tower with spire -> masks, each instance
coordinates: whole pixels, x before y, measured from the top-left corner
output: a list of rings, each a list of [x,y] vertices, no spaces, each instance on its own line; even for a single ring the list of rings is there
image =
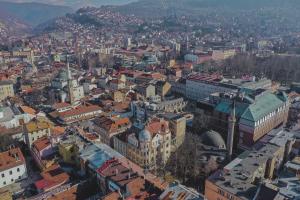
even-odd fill
[[[36,66],[34,62],[35,62],[34,56],[34,52],[32,49],[30,52],[30,60],[32,67],[32,72],[35,73],[38,71]]]
[[[69,100],[71,105],[73,105],[75,101],[74,92],[73,84],[72,75],[70,69],[69,61],[67,58],[67,69],[68,79],[67,83],[68,81],[68,86]]]
[[[235,99],[234,98],[232,105],[231,113],[229,117],[228,133],[227,136],[227,157],[230,162],[232,158],[233,147],[234,137],[234,136],[236,120],[235,102]]]

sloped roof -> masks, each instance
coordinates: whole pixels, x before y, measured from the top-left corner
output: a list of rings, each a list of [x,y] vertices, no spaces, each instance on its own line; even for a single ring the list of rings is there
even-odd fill
[[[277,95],[271,93],[267,93],[263,95],[258,97],[257,98],[254,103],[249,106],[246,110],[241,117],[246,120],[253,121],[253,122],[257,121],[268,114],[274,111],[279,107],[285,102],[284,99],[279,98]]]

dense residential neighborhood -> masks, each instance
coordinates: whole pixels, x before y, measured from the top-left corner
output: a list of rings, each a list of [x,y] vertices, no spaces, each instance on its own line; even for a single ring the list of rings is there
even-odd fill
[[[299,3],[290,1],[281,6],[280,0],[255,1],[251,4],[228,0],[228,5],[205,0],[177,1],[141,0],[136,2],[126,1],[90,1],[62,2],[57,5],[51,1],[30,3],[22,1],[0,2],[0,200],[20,199],[39,200],[257,200],[300,200],[300,74],[299,44],[300,28],[298,12],[291,15],[292,11],[299,8]],[[44,17],[40,14],[45,11],[49,12]],[[31,14],[39,19],[31,19]]]

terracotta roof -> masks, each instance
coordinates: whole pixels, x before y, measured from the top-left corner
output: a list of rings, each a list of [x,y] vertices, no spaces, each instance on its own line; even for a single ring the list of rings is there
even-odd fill
[[[63,118],[68,118],[66,117],[74,116],[82,114],[101,110],[101,107],[94,105],[83,105],[79,106],[73,109],[63,112],[59,113],[59,116]]]
[[[64,134],[65,130],[65,128],[60,126],[56,126],[52,128],[51,131],[51,135],[54,136],[59,136]]]
[[[76,200],[87,199],[98,193],[98,186],[93,183],[95,182],[87,182],[89,181],[74,185],[72,187],[65,189],[65,190],[55,194],[51,195],[52,196],[46,199],[50,200]],[[114,200],[116,200],[115,198]]]
[[[131,123],[129,119],[130,118],[112,118],[105,116],[101,116],[103,117],[96,118],[94,121],[95,124],[110,133],[114,132],[121,128],[123,128],[130,125]]]
[[[26,106],[20,106],[20,107],[24,113],[31,114],[31,115],[35,115],[37,113],[36,110],[33,109],[33,108]]]
[[[134,172],[121,164],[117,159],[112,159],[107,161],[96,171],[102,176],[108,178],[117,184],[123,187],[124,186],[133,181],[133,180],[138,178],[140,176],[135,172]]]
[[[47,137],[43,137],[35,141],[32,145],[33,145],[32,148],[34,148],[39,152],[51,145],[50,141]]]
[[[69,107],[71,106],[71,104],[64,102],[60,103],[57,103],[52,106],[54,109],[57,109]]]
[[[76,186],[78,185],[74,186],[60,193],[52,195],[48,200],[75,200],[79,199],[77,197],[77,192],[78,186]]]
[[[0,171],[3,171],[17,166],[25,164],[25,160],[23,155],[20,149],[19,148],[15,148],[7,151],[3,152],[0,153]]]
[[[53,165],[41,173],[42,179],[36,182],[35,183],[36,188],[43,191],[47,191],[51,189],[55,188],[69,181],[69,175],[60,168],[59,165]]]
[[[118,192],[114,192],[110,193],[102,198],[102,200],[117,200],[121,197],[120,196]]]
[[[167,121],[158,119],[156,118],[153,119],[149,122],[145,128],[147,130],[154,136],[156,134],[160,132],[161,133],[165,133],[165,129],[166,131],[169,127],[169,125]]]

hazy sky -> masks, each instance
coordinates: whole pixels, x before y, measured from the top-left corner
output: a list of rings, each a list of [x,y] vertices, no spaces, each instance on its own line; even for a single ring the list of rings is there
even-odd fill
[[[90,6],[110,5],[125,4],[131,2],[136,1],[138,0],[4,0],[2,1],[15,2],[35,2],[51,4],[60,5],[64,5],[73,7]]]

